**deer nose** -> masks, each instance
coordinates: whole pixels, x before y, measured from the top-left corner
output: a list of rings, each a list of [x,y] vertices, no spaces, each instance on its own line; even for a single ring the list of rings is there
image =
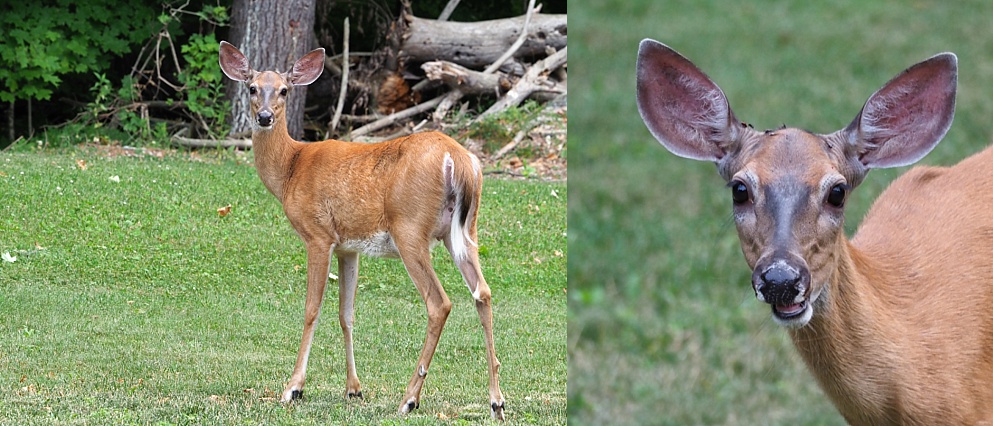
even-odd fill
[[[260,126],[267,127],[273,124],[273,116],[272,112],[263,110],[257,113],[257,121]]]
[[[806,292],[806,283],[804,279],[806,268],[794,266],[783,260],[778,260],[763,268],[756,268],[753,277],[753,287],[758,297],[766,303],[777,305],[783,305],[795,303],[797,297]]]

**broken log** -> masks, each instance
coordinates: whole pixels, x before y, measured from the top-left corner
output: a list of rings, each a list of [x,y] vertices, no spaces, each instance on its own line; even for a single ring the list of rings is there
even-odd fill
[[[514,87],[488,109],[477,117],[477,121],[486,116],[497,113],[507,108],[518,105],[534,92],[543,91],[565,93],[567,88],[548,79],[547,74],[565,64],[567,60],[567,47],[537,62],[515,83]]]
[[[518,37],[526,17],[522,16],[511,18],[474,22],[460,22],[440,21],[405,15],[407,25],[401,40],[399,56],[404,62],[417,64],[430,61],[442,60],[458,64],[469,68],[482,69],[495,61],[513,44]],[[532,59],[546,56],[549,50],[561,50],[567,46],[567,14],[537,14],[532,17],[526,40],[510,61],[512,73],[523,74],[524,67],[515,59]]]
[[[445,61],[431,61],[421,65],[428,79],[441,81],[451,89],[458,89],[464,94],[497,94],[505,92],[512,87],[512,83],[506,75],[501,73],[488,74],[468,69],[457,64]]]
[[[172,136],[172,144],[177,147],[188,148],[235,148],[244,150],[252,147],[252,139],[221,139],[217,140],[211,139],[200,139],[188,138],[181,136]]]
[[[189,138],[185,136],[188,132],[188,128],[184,128],[174,134],[171,138],[172,145],[178,147],[190,149],[197,148],[227,148],[248,149],[252,147],[252,139],[222,139],[218,140],[210,139],[203,139]]]

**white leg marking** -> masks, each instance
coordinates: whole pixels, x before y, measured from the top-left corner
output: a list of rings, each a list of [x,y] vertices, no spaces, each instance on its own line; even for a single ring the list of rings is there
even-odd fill
[[[417,408],[416,400],[413,396],[409,400],[400,407],[400,412],[401,414],[405,414],[409,413],[412,409]]]

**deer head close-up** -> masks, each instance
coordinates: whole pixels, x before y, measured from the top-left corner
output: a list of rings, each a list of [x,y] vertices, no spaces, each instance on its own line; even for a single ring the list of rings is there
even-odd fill
[[[745,259],[752,272],[750,285],[757,299],[769,306],[774,321],[783,325],[817,382],[849,423],[864,425],[899,424],[980,424],[993,421],[993,393],[986,382],[993,372],[993,348],[993,317],[986,308],[993,303],[993,241],[990,237],[993,175],[986,170],[993,159],[993,150],[987,149],[950,168],[916,167],[898,179],[876,200],[852,239],[846,237],[843,225],[847,199],[872,170],[913,164],[931,151],[950,128],[956,104],[957,57],[944,52],[909,67],[873,94],[848,126],[827,135],[790,127],[759,131],[738,120],[722,90],[691,62],[665,44],[645,39],[640,46],[637,65],[637,106],[652,135],[668,150],[681,157],[715,163],[729,190],[729,203]]]

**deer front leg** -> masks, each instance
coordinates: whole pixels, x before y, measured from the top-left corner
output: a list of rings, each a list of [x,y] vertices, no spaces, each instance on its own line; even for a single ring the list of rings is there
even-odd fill
[[[339,253],[337,256],[338,260],[339,274],[339,322],[343,332],[347,367],[346,398],[361,398],[362,394],[360,382],[357,376],[353,352],[352,333],[354,314],[354,303],[356,295],[358,274],[359,258],[358,253]]]
[[[307,243],[307,286],[303,333],[300,347],[292,375],[282,395],[281,402],[286,403],[302,397],[309,354],[312,344],[315,329],[319,316],[329,270],[331,244]]]
[[[440,338],[444,325],[451,310],[452,305],[434,271],[431,262],[429,246],[426,242],[421,248],[405,251],[400,249],[402,259],[409,275],[426,303],[428,316],[428,324],[426,338],[419,359],[412,377],[408,385],[402,402],[398,410],[400,414],[405,414],[419,407],[419,397],[434,353]]]

